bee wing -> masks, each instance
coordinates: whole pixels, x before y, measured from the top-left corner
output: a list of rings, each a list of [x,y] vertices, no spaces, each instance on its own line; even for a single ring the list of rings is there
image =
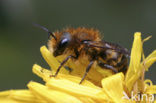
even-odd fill
[[[108,42],[104,41],[84,41],[84,45],[85,44],[90,47],[95,47],[103,49],[110,49],[115,51],[121,53],[125,54],[126,56],[130,56],[130,52],[125,48],[121,47],[120,45]]]

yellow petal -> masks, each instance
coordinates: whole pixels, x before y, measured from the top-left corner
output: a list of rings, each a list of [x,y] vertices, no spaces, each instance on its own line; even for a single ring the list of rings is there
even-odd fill
[[[147,41],[153,36],[150,36],[146,37],[146,38],[142,40],[142,44],[145,44],[143,43]],[[142,51],[142,58],[144,61],[145,58],[144,51]]]
[[[151,85],[149,86],[153,85],[152,81],[149,79],[147,79],[143,82],[146,84]]]
[[[0,92],[0,103],[48,103],[40,99],[38,99],[28,90],[23,90],[25,89],[21,90],[11,90]]]
[[[148,86],[146,89],[146,93],[149,94],[156,94],[156,85],[151,85],[153,86]]]
[[[156,62],[156,50],[152,52],[142,63],[143,66],[143,62],[147,71],[149,67],[155,62]]]
[[[130,63],[126,76],[125,80],[125,84],[129,92],[132,90],[134,84],[139,77],[141,72],[139,69],[140,65],[142,50],[142,45],[141,34],[140,32],[136,32],[134,36],[133,47],[132,45],[131,56]]]
[[[0,103],[22,103],[24,102],[19,102],[11,99],[9,98],[0,98]]]
[[[78,98],[84,103],[98,103],[96,101],[90,98],[84,97],[76,97]]]
[[[0,103],[20,103],[10,98],[10,93],[11,95],[12,90],[8,90],[6,91],[1,91],[0,94]]]
[[[28,90],[13,90],[10,95],[10,99],[11,98],[17,101],[21,102],[34,103],[40,103],[38,102],[43,103],[48,103],[40,99],[38,99]]]
[[[1,91],[0,94],[0,98],[7,97],[11,94],[12,90],[7,90],[5,91]]]
[[[124,95],[123,94],[124,90],[123,89],[123,83],[124,77],[123,73],[120,73],[113,75],[103,79],[102,81],[102,85],[104,93],[116,103],[124,103],[123,100]]]
[[[68,80],[62,78],[60,79],[53,79],[53,78],[49,80],[46,85],[51,88],[55,90],[58,90],[72,95],[75,96],[81,100],[86,101],[91,100],[93,103],[92,98],[95,102],[96,100],[96,103],[109,103],[110,100],[106,97],[108,96],[102,97],[103,96],[98,96],[99,93],[103,91],[102,90],[98,88],[98,89],[93,88],[86,86],[81,85],[77,83],[72,82]],[[89,99],[90,98],[92,99]]]
[[[88,97],[97,98],[96,95],[97,93],[101,91],[101,89],[97,89],[81,85],[77,83],[75,83],[65,79],[53,79],[53,78],[49,80],[46,84],[47,86],[53,89],[63,91],[61,92],[65,92],[76,96],[83,96],[81,97],[85,96]]]
[[[33,73],[34,73],[40,77],[45,81],[47,82],[49,79],[55,77],[51,77],[51,71],[43,68],[40,66],[36,64],[34,64],[33,69]],[[56,77],[54,78],[59,78],[62,79],[60,78],[65,78],[71,81],[76,83],[80,83],[80,82],[82,78],[75,76],[58,73],[60,74]],[[84,80],[82,84],[82,85],[87,86],[94,88],[99,89],[99,87],[94,85],[92,82],[85,80]]]
[[[30,82],[28,85],[28,87],[34,94],[35,95],[43,99],[44,100],[45,100],[50,103],[54,103],[52,102],[57,103],[82,103],[82,102],[73,96],[70,95],[65,93],[50,89],[47,87],[39,83],[35,82]]]
[[[40,66],[36,64],[34,64],[32,69],[33,73],[34,73],[40,77],[45,81],[48,81],[49,80],[51,75],[52,75],[52,72],[49,70],[45,69]]]
[[[53,70],[56,71],[60,64],[52,54],[46,47],[47,46],[42,46],[40,49],[42,55],[45,60],[49,65],[51,68],[53,73],[54,73]],[[69,71],[65,70],[65,69],[63,66],[59,73],[69,74]]]
[[[141,41],[143,42],[143,43],[151,38],[153,36],[149,36],[147,37]]]
[[[66,79],[75,83],[79,84],[82,78],[75,76],[70,75],[60,74],[59,77],[61,79]],[[99,89],[101,88],[95,85],[91,82],[87,80],[84,80],[81,85],[86,86],[97,89]]]

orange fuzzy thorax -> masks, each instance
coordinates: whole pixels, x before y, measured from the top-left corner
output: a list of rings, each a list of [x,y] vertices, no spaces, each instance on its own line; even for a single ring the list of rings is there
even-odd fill
[[[74,44],[70,46],[77,46],[75,45],[80,44],[80,42],[84,40],[99,41],[101,40],[100,35],[100,33],[97,29],[91,28],[77,27],[79,28],[68,28],[64,29],[61,31],[57,31],[53,33],[56,37],[57,38],[57,42],[54,38],[51,38],[48,42],[48,46],[50,51],[53,52],[53,50],[56,46],[60,40],[63,34],[64,33],[66,32],[70,34],[72,39],[72,43],[70,44]]]

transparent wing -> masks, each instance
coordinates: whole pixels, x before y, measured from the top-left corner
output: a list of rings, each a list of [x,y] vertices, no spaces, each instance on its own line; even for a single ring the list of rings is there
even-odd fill
[[[126,56],[130,56],[130,52],[125,48],[121,47],[120,45],[108,42],[104,41],[84,41],[83,43],[87,45],[89,47],[95,47],[103,49],[110,49],[115,51],[121,53],[125,54]]]

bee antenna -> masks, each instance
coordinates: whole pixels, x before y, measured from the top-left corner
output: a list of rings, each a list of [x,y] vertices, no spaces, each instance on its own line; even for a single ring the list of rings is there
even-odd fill
[[[48,38],[49,38],[51,34],[52,38],[53,36],[55,40],[57,40],[56,36],[45,27],[41,25],[34,23],[32,24],[36,27],[38,27],[42,29],[47,32],[48,32]]]

